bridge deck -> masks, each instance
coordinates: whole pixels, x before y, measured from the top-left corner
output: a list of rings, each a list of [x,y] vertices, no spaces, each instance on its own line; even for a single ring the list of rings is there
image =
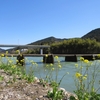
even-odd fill
[[[0,47],[14,47],[27,48],[49,48],[51,46],[47,45],[11,45],[13,44],[8,45],[4,44],[0,44]]]
[[[60,57],[71,56],[75,56],[79,57],[84,56],[97,56],[99,54],[52,54],[52,55],[56,56]],[[22,54],[26,57],[42,57],[46,55],[51,55],[51,54]],[[17,54],[4,54],[5,56],[12,57],[10,56],[16,57],[19,55]]]

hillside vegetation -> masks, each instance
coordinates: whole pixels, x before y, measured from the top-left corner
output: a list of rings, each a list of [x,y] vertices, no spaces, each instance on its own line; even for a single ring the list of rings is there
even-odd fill
[[[96,39],[95,40],[100,42],[100,28],[96,28],[98,29],[95,29],[91,31],[82,37],[84,39],[88,38],[92,39]]]
[[[52,36],[53,37],[49,37],[44,39],[39,40],[35,42],[30,43],[29,45],[47,45],[45,44],[49,45],[53,43],[58,42],[65,40],[67,39],[64,39],[56,38]]]
[[[87,39],[68,39],[70,40],[65,40],[61,42],[57,43],[54,43],[52,44],[50,49],[51,53],[53,53],[56,54],[54,53],[59,54],[84,54],[89,53],[87,54],[94,53],[100,53],[100,43],[95,40]]]

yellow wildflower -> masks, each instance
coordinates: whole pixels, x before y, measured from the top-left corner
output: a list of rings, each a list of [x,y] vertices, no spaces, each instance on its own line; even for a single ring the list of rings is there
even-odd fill
[[[90,62],[86,59],[85,58],[84,63],[88,63]]]
[[[22,64],[18,63],[19,66],[22,66],[20,65]]]
[[[45,56],[46,57],[48,57],[47,53]]]
[[[97,57],[100,58],[100,54],[98,54]]]
[[[16,66],[14,65],[12,66],[13,70]]]
[[[53,66],[52,62],[50,65],[51,66]]]
[[[8,56],[5,57],[8,58]]]
[[[78,66],[78,64],[75,64],[76,69]]]
[[[55,56],[56,59],[58,59],[58,56]]]
[[[24,62],[24,59],[22,59],[21,62]]]
[[[84,58],[82,57],[79,58],[81,59],[79,60],[84,61]]]
[[[88,78],[85,76],[84,75],[83,80],[86,80]]]
[[[12,60],[9,60],[9,63],[12,63]]]
[[[23,62],[23,60],[20,61]]]
[[[19,50],[16,50],[17,53]]]
[[[75,75],[77,77],[75,78],[79,78],[83,75],[77,72]]]
[[[51,69],[54,70],[54,68]]]
[[[61,68],[62,67],[59,63],[58,67]]]
[[[16,53],[19,54],[20,54],[20,50],[16,50]]]
[[[6,51],[6,54],[8,54],[8,51]]]
[[[33,62],[32,64],[34,65],[36,63]]]
[[[1,54],[1,57],[4,57],[4,54]]]
[[[84,76],[87,77],[87,75]]]
[[[58,63],[60,63],[60,60],[58,60]]]
[[[49,65],[46,65],[47,68]]]
[[[16,62],[19,62],[17,59]]]
[[[84,67],[80,66],[81,69]]]
[[[35,63],[36,66],[39,66],[37,65],[39,64]]]

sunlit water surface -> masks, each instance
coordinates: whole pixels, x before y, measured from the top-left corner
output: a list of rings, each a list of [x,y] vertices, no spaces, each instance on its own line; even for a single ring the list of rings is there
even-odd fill
[[[63,79],[60,85],[60,87],[64,88],[68,91],[73,92],[75,89],[76,91],[75,83],[74,78],[75,80],[75,72],[77,71],[75,65],[75,64],[79,64],[78,65],[83,67],[83,72],[85,71],[85,67],[88,65],[82,64],[82,66],[80,61],[76,62],[65,62],[64,59],[65,61],[64,57],[59,57],[60,63],[62,67],[63,68],[59,69],[57,77],[58,82],[59,82],[61,78],[62,78],[65,73],[67,73]],[[28,57],[25,59],[29,59],[24,62],[26,62],[26,66],[25,66],[27,74],[28,73],[30,73],[30,69],[32,73],[32,69],[34,74],[34,75],[39,78],[45,78],[48,73],[48,71],[49,73],[54,66],[55,69],[58,65],[58,63],[55,58],[55,62],[53,66],[52,67],[49,63],[48,65],[41,62],[43,61],[40,61],[44,58],[40,57]],[[90,80],[92,75],[91,76],[91,72],[95,71],[94,70],[94,67],[92,66],[98,66],[97,72],[98,70],[98,75],[96,79],[95,86],[97,88],[99,87],[100,73],[100,62],[97,60],[91,62],[93,62],[93,63],[90,69],[91,69],[89,73],[90,76],[89,80]],[[51,78],[56,79],[56,70],[54,70],[53,72],[52,70],[51,77]],[[37,63],[37,66],[36,64],[32,65],[29,61],[33,61]],[[100,93],[100,90],[97,92]]]
[[[67,91],[72,92],[75,90],[76,90],[75,81],[74,82],[75,76],[75,72],[77,71],[77,67],[76,69],[75,64],[79,64],[78,65],[83,67],[82,71],[83,69],[83,73],[84,72],[87,65],[83,63],[82,65],[81,61],[75,62],[65,62],[65,61],[64,57],[59,57],[59,60],[62,67],[58,70],[58,75],[57,75],[56,76],[56,72],[55,68],[56,69],[57,66],[58,68],[58,64],[57,59],[54,59],[54,63],[55,62],[53,66],[50,65],[52,64],[45,64],[42,62],[43,58],[41,57],[25,57],[25,67],[24,67],[26,71],[27,74],[32,73],[36,76],[36,77],[45,79],[45,78],[51,71],[51,75],[49,74],[51,80],[52,79],[56,79],[56,77],[57,76],[57,79],[58,83],[63,76],[64,74],[65,76],[61,82],[60,87],[65,88]],[[93,63],[91,67],[90,66],[89,75],[90,76],[88,80],[91,80],[91,75],[92,77],[91,73],[94,72],[94,67],[92,66],[98,66],[98,69],[95,70],[98,72],[97,78],[96,76],[95,81],[96,79],[95,84],[95,88],[99,88],[100,84],[99,86],[100,80],[100,61],[98,60],[94,60],[96,61],[90,61]],[[15,64],[16,62],[16,58],[14,57],[9,58],[14,61]],[[8,61],[4,58],[6,57],[3,58],[4,62]],[[31,64],[31,61],[33,62],[33,61],[37,63]],[[54,69],[52,72],[51,69],[54,68]],[[97,92],[100,93],[100,90]]]

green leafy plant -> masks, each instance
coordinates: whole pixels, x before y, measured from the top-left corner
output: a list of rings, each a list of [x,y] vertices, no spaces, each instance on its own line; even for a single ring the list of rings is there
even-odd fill
[[[49,98],[51,98],[53,100],[61,100],[63,97],[63,91],[62,90],[58,90],[58,86],[54,85],[56,86],[53,86],[53,91],[48,91],[48,94],[47,94]]]
[[[75,80],[76,90],[74,91],[76,95],[77,95],[79,100],[100,100],[100,94],[98,94],[98,90],[100,89],[100,84],[98,88],[95,88],[95,82],[97,77],[99,73],[99,64],[98,66],[95,60],[95,63],[93,63],[89,61],[88,60],[83,58],[84,57],[80,57],[81,65],[76,64],[75,66],[76,66]],[[92,66],[93,70],[91,68]],[[70,99],[73,100],[75,99]]]
[[[58,58],[58,56],[55,56],[55,60],[56,59],[58,63],[57,62],[57,66],[54,67],[56,68],[52,68],[51,72],[54,70],[55,70],[55,75],[56,75],[54,80],[52,79],[50,79],[50,83],[52,87],[52,91],[48,91],[48,92],[47,96],[53,100],[60,100],[64,98],[64,94],[63,93],[64,91],[63,90],[59,90],[59,87],[65,75],[69,73],[65,73],[62,77],[58,83],[58,73],[60,69],[61,67],[62,69],[62,67]],[[51,78],[51,73],[50,75]]]
[[[0,81],[1,81],[5,78],[3,76],[0,76]]]
[[[26,73],[23,66],[23,69],[21,66],[15,65],[16,64],[12,61],[14,60],[6,56],[6,60],[4,62],[3,57],[4,57],[3,53],[0,57],[0,69],[2,69],[8,74],[13,76],[13,81],[14,83],[16,81],[17,77],[16,77],[17,75],[20,79],[24,79],[28,81],[29,82],[33,82],[34,80],[34,75],[33,70],[30,69],[30,73],[28,76]],[[4,78],[0,77],[1,80]],[[8,82],[11,83],[12,83],[12,82]]]

